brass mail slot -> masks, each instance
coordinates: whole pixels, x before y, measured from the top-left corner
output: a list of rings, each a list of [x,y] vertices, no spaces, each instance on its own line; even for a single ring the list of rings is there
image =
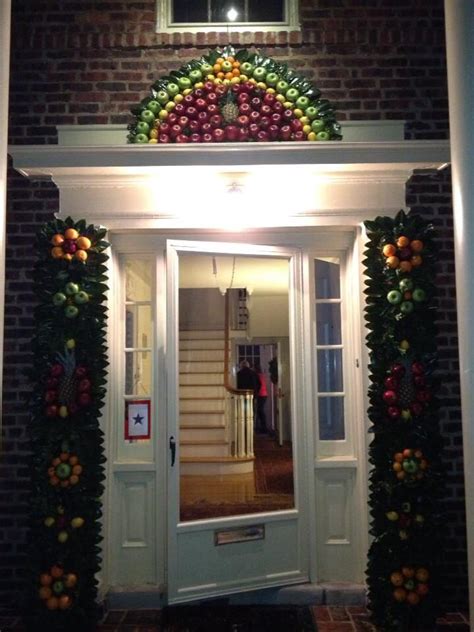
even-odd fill
[[[234,543],[250,541],[261,540],[265,539],[265,525],[254,525],[246,527],[241,527],[234,529],[218,531],[215,531],[214,536],[214,540],[215,546],[224,545]]]

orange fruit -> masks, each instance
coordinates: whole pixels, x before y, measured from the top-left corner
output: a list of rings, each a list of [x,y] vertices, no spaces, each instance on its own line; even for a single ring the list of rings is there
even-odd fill
[[[410,449],[405,449],[402,454],[404,458],[408,458],[412,457],[413,453],[414,452]]]
[[[421,458],[423,455],[421,451],[419,450],[415,450],[414,455],[417,458]]]
[[[88,237],[82,236],[81,236],[76,240],[76,244],[77,248],[84,250],[88,250],[91,246],[92,245],[91,241]]]
[[[88,257],[88,253],[84,250],[77,250],[74,254],[74,258],[77,260],[84,262],[86,261]]]
[[[410,261],[401,261],[399,265],[399,269],[404,272],[411,272],[412,268],[412,265]]]
[[[79,236],[79,232],[76,229],[72,228],[68,228],[65,232],[64,235],[66,239],[76,240]]]
[[[83,469],[81,465],[74,465],[72,469],[73,474],[78,475],[79,475],[82,473]]]
[[[53,247],[51,251],[51,256],[56,259],[62,258],[63,256],[63,252],[62,247],[58,246],[54,247]]]
[[[407,596],[406,590],[404,588],[398,587],[400,588],[396,588],[393,592],[393,596],[396,601],[401,602],[405,601]]]
[[[61,460],[57,457],[55,458],[54,458],[52,462],[52,466],[54,466],[54,467],[60,464]]]
[[[73,258],[73,255],[69,253],[66,253],[62,255],[63,260],[70,262]]]
[[[392,269],[397,269],[400,263],[400,261],[398,257],[394,256],[389,256],[387,259],[386,263],[388,267],[389,267]]]
[[[57,476],[52,476],[49,481],[51,485],[56,486],[61,482]]]
[[[412,240],[410,244],[411,249],[414,253],[418,253],[422,251],[424,247],[424,245],[422,241],[420,240]]]
[[[415,569],[414,571],[413,567],[403,567],[401,573],[402,571],[403,576],[407,578],[413,578],[415,574]]]
[[[72,475],[71,475],[69,480],[71,485],[76,485],[79,481],[79,476],[74,474]]]
[[[40,598],[40,599],[45,600],[49,599],[52,595],[52,590],[47,586],[43,586],[39,589],[38,594]]]
[[[233,78],[233,73],[229,71],[225,73],[225,79],[229,79],[229,80]]]
[[[67,452],[61,452],[59,456],[60,461],[65,462],[69,459],[69,453]]]
[[[402,467],[401,463],[397,462],[395,462],[392,467],[395,472],[399,472],[402,471]]]
[[[69,464],[72,466],[77,465],[79,461],[77,456],[75,455],[71,455],[69,459]]]
[[[216,73],[218,74],[216,75],[219,79],[223,79],[225,77],[225,73],[221,71]]]
[[[68,595],[62,595],[59,599],[59,609],[64,610],[70,608],[72,604],[72,600],[70,596]]]
[[[399,452],[394,455],[394,460],[399,463],[401,463],[403,460],[403,454]]]
[[[414,591],[410,591],[406,597],[406,601],[411,605],[415,605],[419,604],[420,600],[420,599],[419,595],[415,592]]]
[[[61,246],[61,243],[62,245],[64,241],[64,237],[62,234],[58,233],[57,233],[51,238],[50,243],[54,246]]]
[[[417,255],[413,256],[412,256],[410,260],[412,266],[414,267],[418,267],[422,264],[423,260],[421,256]]]
[[[404,582],[404,580],[403,576],[400,572],[396,571],[397,572],[393,572],[390,576],[390,579],[391,583],[395,586],[402,586]]]
[[[395,255],[397,250],[394,244],[386,244],[383,248],[382,252],[385,257],[389,257]]]
[[[406,477],[406,473],[404,471],[401,471],[397,472],[396,476],[398,480],[402,480]]]
[[[235,62],[235,58],[232,56],[228,56],[226,59],[228,62],[233,63]]]
[[[65,578],[65,579],[64,583],[67,588],[74,588],[77,583],[77,577],[78,576],[73,573],[68,573]]]
[[[40,584],[43,586],[48,586],[52,583],[52,579],[51,575],[47,573],[44,573],[40,575]]]
[[[49,467],[48,470],[48,476],[54,476],[55,470],[55,468],[53,467]]]
[[[220,58],[217,58],[215,63],[218,64],[222,64],[224,62],[224,58],[222,57],[218,57]]]
[[[219,63],[217,63],[213,65],[213,70],[215,74],[219,73],[221,70],[221,64]]]
[[[240,68],[240,62],[236,60],[237,61],[232,61],[232,64],[234,68]],[[229,60],[230,62],[230,57]]]
[[[422,567],[422,568],[417,569],[415,576],[418,581],[425,583],[427,582],[430,576],[429,572],[426,568]]]
[[[46,607],[50,610],[57,610],[59,607],[59,600],[57,597],[53,596],[46,601]]]
[[[63,576],[63,569],[61,566],[57,565],[53,565],[50,570],[50,573],[53,578],[57,579]]]
[[[397,240],[397,245],[399,248],[403,248],[409,246],[410,242],[409,238],[405,236],[400,236]]]
[[[429,588],[427,584],[423,583],[419,583],[417,586],[416,590],[417,594],[421,596],[422,597],[426,596],[429,592]]]
[[[233,68],[232,73],[230,73],[234,76],[240,76],[240,70],[237,68]]]

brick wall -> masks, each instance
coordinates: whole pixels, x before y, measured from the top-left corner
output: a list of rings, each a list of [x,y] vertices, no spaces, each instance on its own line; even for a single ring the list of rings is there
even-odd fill
[[[35,144],[56,143],[56,124],[128,123],[130,107],[146,95],[154,79],[214,46],[227,43],[227,34],[161,35],[154,32],[155,0],[13,0],[13,11],[10,139],[13,144]],[[406,119],[406,138],[447,138],[448,122],[443,5],[442,0],[300,0],[302,32],[286,34],[282,33],[230,34],[234,45],[255,45],[271,56],[284,60],[311,79],[337,104],[339,119]],[[0,594],[7,605],[15,604],[22,587],[27,523],[28,480],[26,423],[28,384],[23,374],[29,363],[29,341],[32,333],[31,248],[37,227],[58,209],[57,189],[49,183],[30,183],[11,171],[8,200],[7,285],[5,334],[4,421],[4,455],[0,463]],[[452,221],[449,171],[434,180],[416,175],[407,191],[408,204],[437,224],[443,260],[440,269],[440,344],[443,370],[449,378],[443,380],[443,429],[446,436],[449,485],[446,568],[447,601],[460,604],[467,598],[463,503],[460,406],[458,389]]]

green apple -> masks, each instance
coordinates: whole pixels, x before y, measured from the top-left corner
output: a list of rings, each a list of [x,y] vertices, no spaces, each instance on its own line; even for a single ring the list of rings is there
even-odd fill
[[[192,87],[192,82],[190,78],[188,77],[180,77],[178,80],[178,85],[181,91]],[[169,87],[168,85],[168,89],[169,91]]]
[[[60,306],[64,304],[66,302],[67,298],[65,294],[61,292],[58,292],[53,295],[52,300],[53,304],[56,306]]]
[[[160,90],[156,95],[156,100],[162,105],[166,104],[170,99],[168,92],[164,90]]]
[[[63,405],[59,407],[59,415],[61,418],[65,418],[69,415],[67,406]]]
[[[399,514],[395,511],[390,511],[386,513],[386,516],[388,520],[394,522],[398,520],[399,518]]]
[[[264,67],[258,66],[253,71],[253,77],[258,81],[262,81],[265,79],[267,72],[266,74],[266,70]]]
[[[179,84],[172,82],[167,85],[167,91],[171,98],[172,97],[173,97],[180,92]]]
[[[142,134],[148,135],[148,134],[150,130],[150,126],[147,122],[143,121],[139,121],[136,126],[136,129],[137,133]]]
[[[134,138],[134,142],[140,144],[148,144],[149,139],[147,134],[139,133],[137,134],[136,134]]]
[[[324,131],[321,131],[317,133],[317,140],[322,141],[328,141],[330,140],[330,136],[328,132]]]
[[[412,412],[408,409],[403,409],[401,412],[401,417],[406,421],[410,420],[412,416],[411,413]]]
[[[283,80],[281,80],[277,82],[276,87],[277,92],[281,93],[279,94],[285,94],[286,96],[286,91],[288,90],[289,86],[287,82]]]
[[[300,95],[299,91],[295,88],[290,87],[286,92],[285,95],[287,100],[291,102],[294,102],[298,99]]]
[[[222,72],[226,73],[228,72],[232,72],[233,69],[232,62],[228,61],[229,60],[224,60],[221,65],[221,68]]]
[[[324,121],[318,118],[311,120],[311,128],[316,134],[320,132],[324,129]]]
[[[418,525],[422,525],[423,524],[425,520],[423,516],[420,514],[416,514],[414,519],[415,521]]]
[[[196,69],[189,71],[189,78],[193,84],[196,83],[202,79],[203,77],[201,70],[197,69]]]
[[[204,76],[206,76],[212,73],[213,71],[213,67],[209,64],[207,63],[205,63],[201,65],[201,71]]]
[[[311,105],[306,108],[305,113],[306,117],[311,121],[317,118],[318,116],[318,111],[316,107]]]
[[[76,342],[74,338],[71,338],[67,340],[65,344],[66,344],[66,348],[70,350],[74,349],[76,346]]]
[[[276,86],[279,80],[279,78],[278,74],[274,72],[271,72],[267,74],[266,78],[266,82],[268,86]]]
[[[154,113],[150,110],[149,109],[145,109],[141,112],[140,116],[141,120],[146,122],[149,124],[153,124],[155,117]]]
[[[69,536],[68,535],[67,531],[63,530],[59,532],[57,537],[58,541],[59,542],[63,544],[64,543],[67,541]]]
[[[55,518],[51,516],[47,516],[44,521],[44,525],[49,528],[53,526],[55,523]]]
[[[252,64],[248,62],[243,62],[240,67],[240,69],[241,73],[246,75],[248,76],[252,75],[254,68]],[[212,67],[211,70],[212,72]]]
[[[309,105],[310,101],[308,97],[304,96],[300,96],[296,101],[296,106],[300,109],[304,111]]]
[[[58,580],[59,581],[55,581],[52,585],[52,590],[54,594],[59,595],[63,593],[64,589],[64,584],[63,582]]]
[[[71,296],[78,293],[80,288],[79,289],[79,285],[73,282],[68,282],[65,287],[65,291],[66,295]]]
[[[68,478],[71,474],[71,466],[67,463],[62,462],[56,466],[55,471],[56,474],[59,479],[64,480]]]
[[[426,300],[426,293],[423,289],[419,288],[415,288],[412,295],[414,301],[418,302],[422,302]]]
[[[412,301],[403,301],[400,305],[400,311],[405,315],[412,313],[414,309],[414,305]]]
[[[150,110],[155,114],[157,114],[160,109],[160,103],[156,100],[152,100],[148,102],[147,107]]]
[[[399,283],[399,287],[402,292],[409,291],[413,290],[413,280],[409,278],[402,278]]]
[[[412,474],[416,473],[418,469],[418,465],[416,461],[412,459],[406,459],[405,461],[404,459],[402,466],[404,471],[408,473],[408,474]]]
[[[78,308],[74,305],[67,305],[65,308],[64,312],[66,317],[71,319],[76,318],[79,312]]]
[[[89,300],[89,295],[84,291],[79,291],[76,295],[75,293],[74,299],[75,303],[80,304],[84,304],[88,302]]]
[[[387,295],[386,297],[389,303],[395,305],[401,302],[402,298],[402,297],[401,293],[397,290],[391,290]]]
[[[74,517],[71,521],[71,527],[74,529],[81,528],[84,524],[85,520],[81,517]]]
[[[415,583],[413,579],[408,579],[404,584],[405,589],[410,591],[415,589]]]

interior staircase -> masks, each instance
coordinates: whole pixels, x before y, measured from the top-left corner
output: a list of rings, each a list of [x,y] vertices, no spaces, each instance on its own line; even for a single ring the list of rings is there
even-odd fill
[[[249,473],[253,471],[253,457],[236,457],[232,455],[232,434],[226,419],[226,402],[228,394],[224,384],[225,346],[224,331],[198,331],[182,330],[180,334],[179,378],[180,420],[180,457],[181,475],[217,475]]]

